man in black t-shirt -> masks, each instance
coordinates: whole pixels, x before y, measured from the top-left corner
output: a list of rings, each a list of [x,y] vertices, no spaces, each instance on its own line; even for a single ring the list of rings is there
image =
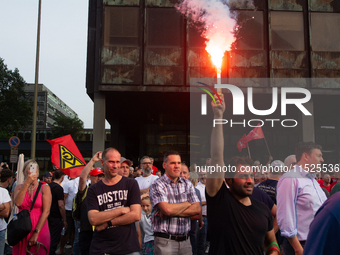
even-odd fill
[[[268,254],[279,254],[275,244],[276,240],[273,228],[273,218],[268,208],[263,203],[249,197],[252,194],[254,186],[254,178],[252,169],[251,168],[252,162],[249,158],[234,157],[225,166],[223,158],[224,148],[223,125],[215,125],[212,130],[211,143],[211,164],[210,168],[211,172],[207,174],[206,189],[207,210],[208,222],[208,232],[210,236],[210,247],[209,254],[232,254],[263,255],[263,247],[268,247]],[[222,95],[222,106],[217,99],[217,103],[213,105],[214,119],[223,119],[223,113],[225,109],[225,105],[223,95]],[[226,185],[224,182],[225,177]]]
[[[61,170],[57,169],[54,173],[52,178],[52,182],[48,184],[51,190],[52,200],[50,211],[50,213],[48,217],[48,221],[51,238],[51,242],[49,254],[54,255],[58,245],[60,241],[60,236],[63,226],[67,228],[66,214],[65,210],[64,197],[63,188],[58,184],[62,182],[65,175]]]
[[[90,223],[96,227],[92,240],[90,250],[90,255],[114,254],[129,254],[138,255],[140,248],[136,230],[134,222],[141,220],[141,204],[140,191],[137,182],[133,179],[124,177],[118,174],[121,156],[119,152],[113,148],[108,148],[94,158],[95,162],[100,160],[103,166],[105,177],[100,181],[95,184],[90,186],[87,193],[87,198],[88,218]]]

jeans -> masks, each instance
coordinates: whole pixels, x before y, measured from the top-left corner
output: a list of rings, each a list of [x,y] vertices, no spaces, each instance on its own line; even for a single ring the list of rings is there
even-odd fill
[[[5,245],[5,237],[6,229],[5,229],[1,231],[0,232],[0,255],[4,255]]]
[[[79,240],[80,223],[80,221],[78,221],[74,220],[75,232],[75,236],[73,246],[73,255],[80,255]]]
[[[197,241],[197,234],[199,229],[198,226],[198,221],[196,220],[192,220],[191,223],[191,230],[189,231],[190,237],[190,241],[192,248],[192,254],[195,255],[197,254],[197,245],[196,247]]]
[[[199,230],[197,236],[197,255],[204,255],[205,253],[204,251],[205,247],[207,232],[208,222],[206,217],[203,217],[203,220],[204,224],[202,228],[202,229]]]
[[[282,243],[281,248],[284,252],[285,255],[295,255],[295,252],[293,248],[290,244],[288,240],[288,239],[285,238]],[[300,241],[301,246],[304,247],[305,245],[305,241]]]

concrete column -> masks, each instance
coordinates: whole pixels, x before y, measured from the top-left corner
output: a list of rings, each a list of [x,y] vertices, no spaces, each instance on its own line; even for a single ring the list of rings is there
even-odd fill
[[[308,142],[310,141],[315,142],[314,120],[313,102],[311,99],[308,103],[303,104],[306,109],[312,114],[311,116],[307,116],[302,113],[302,134],[303,140],[304,142]]]
[[[100,93],[94,93],[94,111],[93,132],[93,139],[92,152],[93,156],[97,151],[103,151],[105,148],[105,121],[106,113],[105,100],[105,95]]]

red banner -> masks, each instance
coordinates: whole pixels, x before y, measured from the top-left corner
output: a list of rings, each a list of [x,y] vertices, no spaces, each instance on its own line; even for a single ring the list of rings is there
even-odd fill
[[[86,164],[81,154],[71,136],[70,134],[65,136],[61,137],[51,140],[46,139],[51,145],[51,149],[52,153],[51,158],[52,163],[66,174],[72,178],[78,177]]]
[[[240,152],[241,152],[243,148],[249,147],[248,146],[248,142],[244,139],[246,138],[246,134],[245,133],[239,141],[238,140],[237,147]]]
[[[249,133],[245,138],[244,140],[247,142],[251,141],[252,140],[259,139],[263,139],[264,137],[264,135],[261,127],[259,123],[253,130],[249,132]]]

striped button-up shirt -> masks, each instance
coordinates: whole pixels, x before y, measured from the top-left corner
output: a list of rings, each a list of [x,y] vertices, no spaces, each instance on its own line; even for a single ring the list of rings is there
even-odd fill
[[[184,235],[189,233],[191,226],[190,221],[190,217],[166,217],[161,219],[159,215],[155,215],[159,209],[157,205],[161,202],[164,202],[172,204],[185,202],[187,201],[192,204],[199,201],[194,188],[191,182],[181,177],[180,176],[178,180],[175,184],[165,173],[164,175],[155,181],[151,186],[149,192],[151,202],[153,207],[152,214],[153,219],[152,221],[154,232],[158,232],[165,233],[173,235]]]
[[[298,241],[306,241],[309,230],[309,226],[313,219],[315,214],[320,207],[327,199],[319,184],[316,182],[314,174],[309,173],[297,165],[288,172],[282,175],[277,186],[277,222],[280,228],[282,237],[291,238],[297,235]]]

